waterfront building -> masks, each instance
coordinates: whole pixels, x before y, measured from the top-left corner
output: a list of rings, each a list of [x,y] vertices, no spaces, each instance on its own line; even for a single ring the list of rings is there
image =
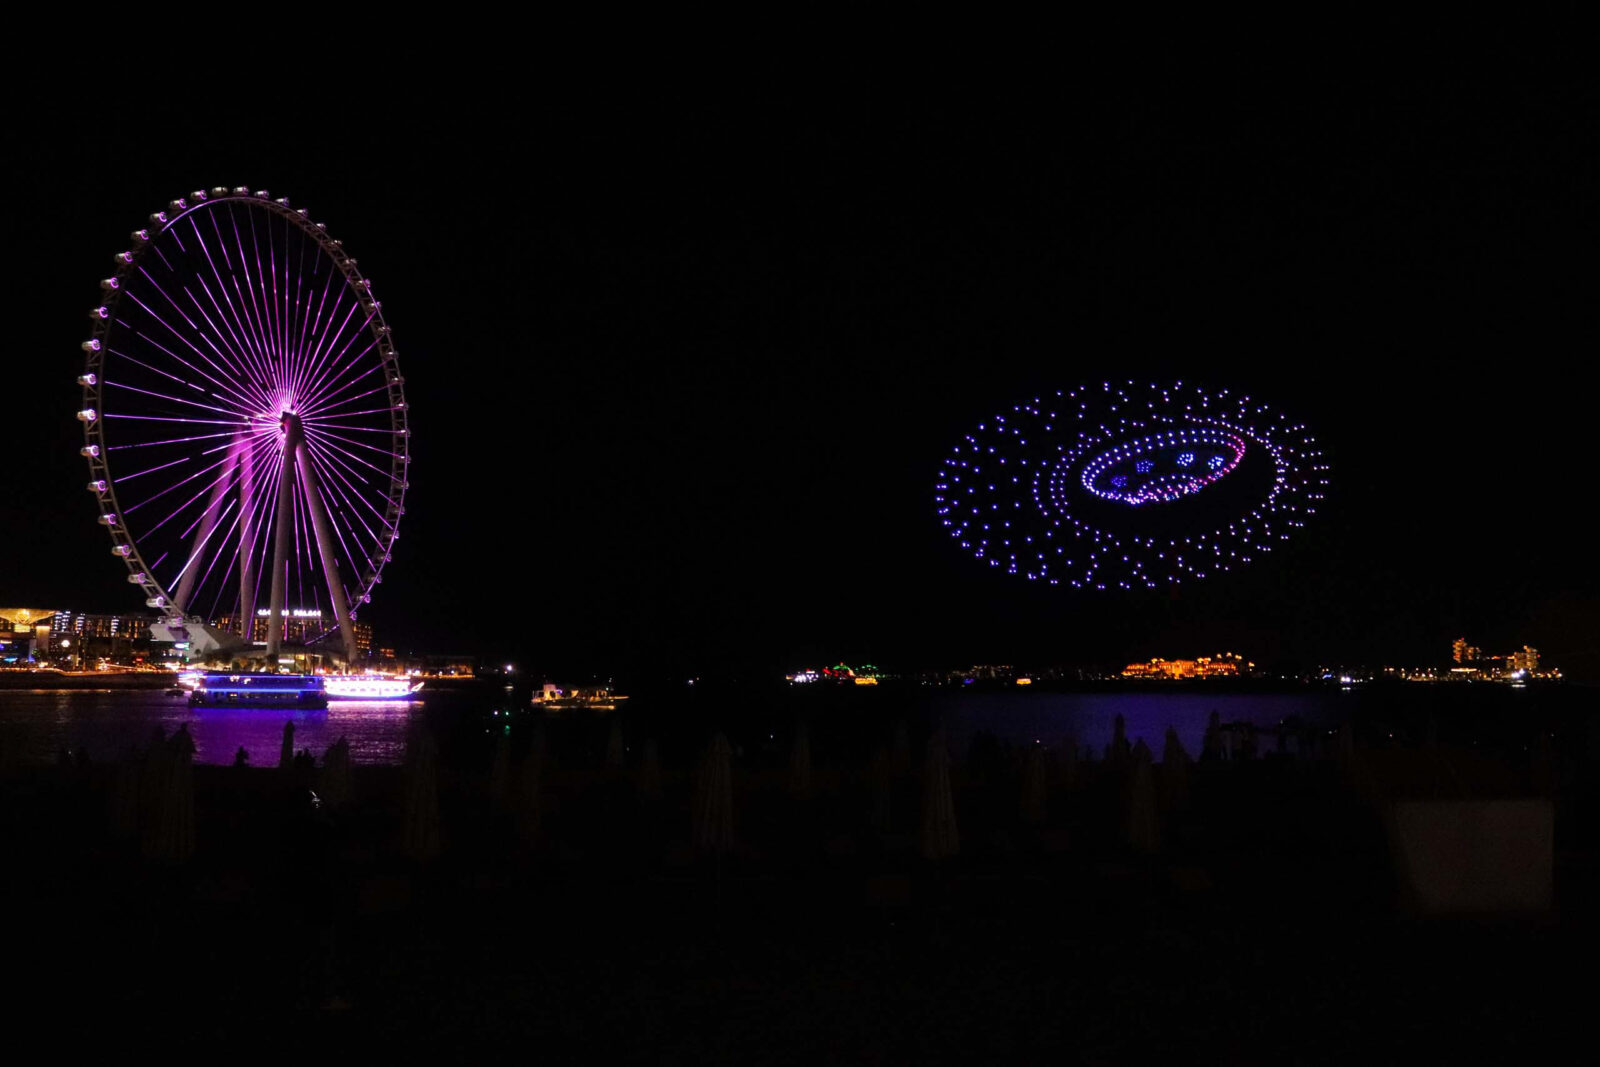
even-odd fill
[[[38,654],[48,652],[51,626],[56,613],[55,609],[0,608],[0,665],[7,666],[25,665]]]
[[[1478,647],[1471,645],[1465,637],[1459,637],[1452,643],[1452,654],[1454,662],[1458,664],[1465,664],[1475,662],[1481,658],[1481,651]]]
[[[318,609],[284,609],[282,644],[303,645],[310,639],[322,634],[329,634],[335,630],[336,622],[332,615]],[[353,627],[357,656],[371,659],[373,647],[373,627],[369,622],[355,621]],[[263,608],[258,610],[250,628],[249,641],[263,648],[268,643],[269,609]],[[229,613],[212,620],[212,624],[219,629],[233,633],[240,633],[237,617]]]
[[[1199,678],[1238,677],[1253,669],[1255,665],[1232,653],[1223,653],[1217,656],[1209,656],[1192,659],[1168,660],[1161,658],[1155,658],[1143,663],[1130,663],[1121,671],[1121,677],[1127,679],[1181,680]]]

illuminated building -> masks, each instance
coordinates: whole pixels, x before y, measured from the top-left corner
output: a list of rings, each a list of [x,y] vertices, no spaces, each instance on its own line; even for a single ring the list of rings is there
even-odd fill
[[[1512,653],[1509,658],[1513,670],[1522,671],[1532,674],[1538,672],[1539,655],[1538,651],[1530,646],[1524,645],[1521,651]]]
[[[1217,656],[1192,659],[1168,660],[1156,658],[1144,663],[1129,663],[1121,673],[1121,677],[1130,679],[1178,680],[1199,678],[1238,677],[1255,665],[1232,653],[1224,653]]]
[[[316,609],[284,609],[282,642],[288,645],[303,645],[310,639],[323,635],[331,635],[336,629],[332,616]],[[371,658],[373,646],[373,629],[371,624],[357,620],[353,625],[355,645],[359,658]],[[249,640],[257,645],[265,646],[268,642],[270,611],[264,608],[259,609],[251,627]],[[212,621],[214,625],[223,630],[238,633],[235,616],[224,615]],[[394,658],[391,650],[389,658]]]
[[[148,640],[150,636],[150,624],[156,620],[156,616],[138,615],[92,614],[69,611],[57,611],[54,615],[51,627],[53,638],[57,635],[75,635],[79,637],[121,638],[129,640]]]
[[[1454,640],[1452,647],[1453,661],[1459,664],[1475,662],[1480,659],[1481,651],[1478,647],[1470,645],[1465,637]]]
[[[819,670],[807,668],[785,676],[786,680],[792,683],[807,684],[822,681],[831,681],[839,683],[861,685],[877,685],[880,680],[888,676],[880,668],[869,663],[854,668],[845,663],[841,662],[831,667],[825,667]]]
[[[0,663],[13,666],[26,664],[37,651],[48,651],[50,645],[49,636],[53,619],[57,613],[54,609],[0,608]]]

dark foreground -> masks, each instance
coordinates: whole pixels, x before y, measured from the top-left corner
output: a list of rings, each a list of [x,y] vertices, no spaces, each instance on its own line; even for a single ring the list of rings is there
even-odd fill
[[[1157,766],[1159,844],[1136,849],[1126,834],[1131,772],[1123,765],[1050,763],[1045,805],[1028,808],[1019,754],[958,752],[951,773],[961,854],[934,862],[921,856],[923,770],[918,760],[816,767],[805,799],[782,760],[734,760],[734,847],[723,856],[694,848],[694,773],[668,763],[655,790],[633,754],[609,771],[602,758],[552,751],[534,788],[524,762],[437,770],[439,857],[418,859],[415,769],[355,767],[350,802],[337,811],[308,802],[323,770],[192,768],[195,853],[184,862],[145,857],[116,766],[7,767],[3,783],[4,886],[15,1025],[69,1051],[91,1045],[316,1055],[336,1043],[462,1058],[491,1045],[558,1061],[627,1059],[668,1063],[1135,1062],[1180,1055],[1196,1062],[1435,1062],[1462,1054],[1514,1063],[1578,1037],[1592,999],[1597,861],[1590,749],[1566,749],[1520,762],[1436,746],[1192,765],[1187,800],[1170,794]],[[1465,917],[1428,916],[1406,882],[1388,821],[1394,799],[1547,797],[1555,807],[1554,892],[1548,908]]]

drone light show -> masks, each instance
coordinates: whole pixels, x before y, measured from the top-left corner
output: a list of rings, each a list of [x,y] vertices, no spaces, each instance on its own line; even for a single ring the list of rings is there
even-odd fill
[[[981,561],[1033,581],[1095,589],[1155,588],[1186,579],[1202,578],[1251,562],[1302,529],[1325,495],[1328,467],[1307,428],[1249,396],[1206,390],[1185,382],[1137,383],[1085,385],[1020,404],[977,425],[944,460],[936,486],[937,512],[952,538]]]

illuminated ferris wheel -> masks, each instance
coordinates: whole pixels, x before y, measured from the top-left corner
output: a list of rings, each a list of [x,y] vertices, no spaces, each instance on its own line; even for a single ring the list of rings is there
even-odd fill
[[[301,209],[264,191],[219,187],[173,201],[132,234],[132,248],[115,256],[116,272],[101,282],[104,303],[92,310],[80,418],[93,493],[116,555],[126,561],[130,581],[175,625],[225,620],[241,643],[249,640],[257,616],[267,615],[267,654],[280,652],[286,616],[328,620],[304,633],[307,644],[337,637],[347,663],[355,658],[353,615],[370,597],[398,535],[410,462],[408,412],[389,327],[354,259]]]

